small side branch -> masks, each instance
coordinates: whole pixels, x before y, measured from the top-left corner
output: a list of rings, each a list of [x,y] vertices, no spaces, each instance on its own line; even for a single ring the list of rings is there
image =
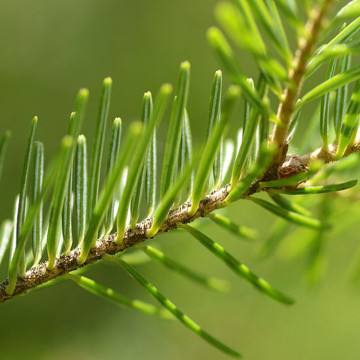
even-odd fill
[[[272,169],[273,174],[267,174],[276,178],[278,169],[284,160],[287,152],[287,146],[286,141],[288,134],[289,126],[292,114],[293,115],[295,103],[301,90],[304,77],[306,73],[307,62],[313,52],[313,49],[317,41],[322,25],[324,19],[329,7],[334,0],[324,0],[321,6],[314,10],[314,11],[307,23],[306,26],[305,36],[300,39],[298,49],[296,52],[293,65],[289,73],[290,84],[285,90],[283,94],[283,99],[279,106],[277,115],[280,121],[279,124],[275,125],[272,138],[273,142],[277,144],[278,148],[274,157]]]

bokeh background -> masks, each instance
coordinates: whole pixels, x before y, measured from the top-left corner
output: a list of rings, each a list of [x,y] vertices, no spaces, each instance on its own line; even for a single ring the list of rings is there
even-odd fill
[[[110,75],[114,81],[110,118],[121,116],[125,124],[139,118],[143,91],[151,90],[155,93],[163,82],[176,83],[178,63],[186,59],[192,63],[192,80],[189,107],[195,143],[204,138],[212,78],[219,65],[206,42],[205,33],[207,28],[215,23],[213,9],[218,0],[175,1],[163,0],[146,1],[92,0],[61,1],[43,0],[0,0],[0,133],[11,128],[13,134],[1,182],[0,219],[11,216],[14,196],[18,190],[26,137],[30,119],[36,114],[40,120],[37,137],[43,140],[48,158],[54,153],[67,127],[67,120],[79,87],[89,87],[91,98],[84,130],[91,145],[102,79]],[[289,250],[302,241],[303,235],[290,236],[274,257],[261,261],[255,256],[258,245],[264,239],[275,218],[245,202],[231,206],[227,213],[234,221],[261,230],[256,244],[245,243],[209,224],[203,229],[255,271],[295,298],[296,304],[290,307],[283,306],[263,296],[233,274],[184,232],[163,236],[154,242],[172,257],[199,270],[228,280],[232,286],[228,294],[218,294],[197,286],[153,263],[138,266],[139,271],[152,281],[183,310],[211,333],[242,352],[247,360],[360,359],[360,284],[348,284],[348,264],[357,250],[360,226],[355,223],[336,225],[326,241],[326,254],[330,265],[323,283],[310,287],[304,280],[305,257],[289,256]],[[65,282],[56,286],[34,292],[28,296],[16,299],[0,307],[0,359],[81,359],[100,360],[125,359],[221,360],[227,357],[198,338],[178,323],[153,318],[109,303],[86,292],[72,284]],[[99,263],[88,270],[87,275],[128,295],[152,301],[136,283],[114,266]],[[355,204],[352,208],[339,206],[333,217],[337,219],[340,213],[359,214]],[[246,66],[251,74],[254,70],[249,62]],[[240,55],[243,62],[250,61],[246,56]],[[302,123],[305,128],[308,120],[305,115]]]

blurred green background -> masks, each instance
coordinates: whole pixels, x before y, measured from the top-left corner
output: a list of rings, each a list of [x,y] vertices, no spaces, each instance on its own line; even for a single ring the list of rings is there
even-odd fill
[[[110,118],[121,116],[126,123],[139,118],[143,91],[151,90],[155,93],[163,82],[176,83],[178,63],[186,59],[192,63],[192,81],[189,108],[195,142],[203,140],[208,108],[208,101],[213,74],[219,66],[205,40],[206,29],[215,23],[212,13],[217,0],[171,1],[63,0],[0,1],[0,106],[1,110],[0,133],[10,128],[13,132],[1,186],[0,219],[11,216],[14,195],[18,192],[24,145],[30,120],[35,113],[40,119],[37,137],[44,141],[48,159],[54,153],[62,136],[66,132],[68,117],[79,87],[89,87],[91,96],[84,132],[91,144],[102,78],[110,75],[114,81]],[[152,281],[183,310],[211,333],[242,352],[248,360],[359,359],[360,299],[359,285],[349,285],[347,279],[349,262],[357,247],[359,225],[335,227],[326,244],[329,270],[324,282],[311,288],[302,281],[305,259],[286,256],[288,250],[284,246],[274,258],[258,261],[254,255],[257,245],[241,242],[208,223],[204,230],[255,271],[295,298],[298,302],[292,307],[282,306],[263,296],[233,274],[184,232],[162,236],[155,241],[166,253],[199,270],[229,280],[233,286],[228,294],[217,294],[194,285],[154,263],[138,266],[139,271]],[[0,359],[125,359],[221,360],[227,357],[198,338],[177,322],[168,322],[137,313],[104,301],[69,283],[63,283],[51,288],[37,291],[28,296],[16,299],[0,307]],[[112,265],[98,264],[88,269],[89,276],[128,295],[151,301],[137,284]],[[228,215],[239,223],[259,228],[263,240],[273,221],[273,217],[245,201],[228,209]],[[289,237],[287,244],[291,246],[303,237]],[[355,203],[354,208],[337,210],[358,214]]]

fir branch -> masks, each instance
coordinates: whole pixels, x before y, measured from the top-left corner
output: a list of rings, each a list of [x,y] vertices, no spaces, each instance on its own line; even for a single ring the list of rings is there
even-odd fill
[[[153,259],[187,277],[210,287],[219,289],[212,279],[198,274],[154,248],[139,244],[160,234],[183,228],[233,270],[264,294],[286,304],[292,304],[291,300],[253,272],[218,243],[188,224],[202,217],[209,217],[216,224],[237,235],[253,238],[253,232],[214,212],[244,198],[286,220],[278,223],[264,247],[265,253],[270,253],[287,233],[290,223],[311,228],[317,232],[311,252],[310,275],[318,275],[323,255],[323,237],[328,226],[330,195],[321,196],[321,214],[318,218],[302,207],[302,199],[291,201],[282,195],[307,195],[342,191],[354,187],[358,180],[334,184],[325,182],[332,173],[342,171],[358,164],[359,155],[329,166],[324,165],[360,151],[359,109],[360,105],[360,66],[350,67],[350,59],[360,48],[352,38],[360,29],[360,18],[342,29],[332,40],[315,50],[318,38],[327,36],[339,20],[359,15],[357,6],[347,5],[329,25],[328,33],[322,30],[329,8],[335,0],[304,1],[304,10],[310,14],[304,28],[293,18],[288,21],[290,26],[300,38],[294,58],[290,52],[287,38],[274,0],[233,0],[233,4],[220,4],[215,13],[227,35],[254,58],[260,75],[256,82],[247,78],[230,45],[220,29],[211,28],[208,33],[209,40],[233,81],[222,101],[222,72],[217,70],[214,80],[206,140],[194,156],[187,104],[190,84],[190,63],[186,61],[181,64],[172,110],[159,186],[161,199],[157,202],[157,152],[156,135],[173,87],[168,84],[162,85],[153,107],[151,92],[144,94],[142,122],[132,122],[127,128],[125,141],[121,140],[121,120],[115,118],[111,139],[106,177],[101,187],[101,168],[112,81],[109,77],[104,81],[88,182],[86,140],[80,133],[89,93],[85,88],[80,91],[71,117],[68,135],[64,138],[59,152],[44,174],[41,143],[34,141],[37,118],[33,120],[28,140],[19,196],[16,200],[14,219],[0,223],[0,261],[8,248],[10,257],[7,280],[0,284],[0,303],[44,286],[48,286],[68,278],[90,292],[124,305],[155,314],[158,309],[118,293],[78,274],[84,266],[106,259],[115,261],[188,328],[217,348],[232,356],[240,355],[203,330],[127,263],[115,255],[137,245]],[[321,106],[313,115],[298,154],[288,154],[288,143],[295,132],[304,104],[320,98]],[[240,94],[245,99],[243,126],[237,128],[237,144],[226,138],[231,112]],[[299,98],[304,80],[329,60],[327,79]],[[35,157],[32,201],[28,204],[28,178],[32,147],[35,147]],[[318,123],[324,146],[312,152],[308,146]],[[301,13],[284,2],[278,7],[288,18]],[[5,134],[0,140],[0,174],[9,134]],[[53,187],[50,207],[43,226],[42,210]],[[274,93],[280,102],[276,116],[270,98]],[[266,191],[272,202],[251,195]],[[27,240],[33,233],[33,251],[26,251]],[[331,121],[334,90],[336,91],[334,125]],[[357,81],[349,100],[347,95],[349,83]],[[48,261],[39,264],[46,245]],[[147,218],[138,224],[145,203]],[[78,241],[78,247],[72,250],[73,238]],[[26,273],[26,259],[33,265]],[[272,50],[276,50],[278,57],[271,57]],[[268,132],[275,122],[271,138]],[[330,138],[335,133],[335,143]]]
[[[98,239],[95,247],[91,249],[87,258],[83,264],[79,264],[78,261],[81,252],[81,248],[76,248],[66,255],[62,255],[56,259],[55,264],[53,269],[48,269],[48,261],[34,266],[27,271],[24,278],[18,278],[14,291],[12,295],[6,294],[6,288],[8,285],[8,279],[0,284],[0,304],[18,295],[25,294],[30,290],[35,288],[51,280],[89,264],[95,263],[102,259],[105,254],[112,255],[121,252],[142,242],[149,239],[146,234],[152,227],[153,218],[148,218],[143,221],[132,228],[127,228],[121,242],[117,244],[117,232],[103,239]],[[192,205],[192,201],[187,201],[175,209],[169,212],[166,220],[155,235],[156,236],[178,228],[178,224],[188,224],[201,217],[204,217],[216,210],[227,205],[226,199],[230,190],[230,183],[218,190],[215,190],[208,194],[205,199],[201,200],[198,208],[193,216],[188,215]],[[328,152],[321,148],[303,156],[294,155],[304,164],[308,165],[313,161],[321,160],[325,163],[333,162],[333,158],[337,150],[337,145],[329,146]],[[260,180],[257,180],[239,199],[248,197],[260,191],[267,191],[259,186]],[[357,142],[347,149],[344,156],[360,151],[360,142]]]

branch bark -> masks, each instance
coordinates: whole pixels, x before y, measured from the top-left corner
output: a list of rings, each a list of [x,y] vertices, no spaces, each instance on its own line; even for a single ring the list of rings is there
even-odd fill
[[[14,292],[11,296],[6,293],[6,288],[8,284],[7,280],[0,284],[0,304],[13,298],[18,295],[22,295],[35,288],[69,272],[76,270],[84,266],[98,262],[106,254],[112,255],[123,251],[148,239],[146,236],[146,231],[151,228],[153,218],[149,218],[138,224],[132,229],[127,229],[124,236],[121,244],[114,243],[117,236],[116,232],[105,239],[97,240],[96,247],[91,250],[85,263],[80,265],[76,262],[81,252],[80,248],[73,249],[68,255],[61,255],[56,261],[54,269],[50,270],[47,269],[47,262],[34,266],[27,272],[24,278],[18,278]],[[176,229],[178,224],[182,223],[184,224],[192,222],[198,218],[203,217],[217,209],[223,207],[230,188],[230,183],[220,189],[214,191],[207,195],[205,199],[201,201],[198,209],[192,217],[188,213],[192,204],[189,200],[169,213],[167,219],[158,232],[156,236],[167,232]],[[326,163],[331,162],[337,150],[337,145],[329,146],[329,151],[320,148],[308,154],[302,156],[294,155],[305,165],[309,165],[311,161],[322,160]],[[247,197],[256,193],[262,190],[259,185],[260,180],[258,180],[239,199]],[[360,151],[360,140],[348,148],[344,156]]]

